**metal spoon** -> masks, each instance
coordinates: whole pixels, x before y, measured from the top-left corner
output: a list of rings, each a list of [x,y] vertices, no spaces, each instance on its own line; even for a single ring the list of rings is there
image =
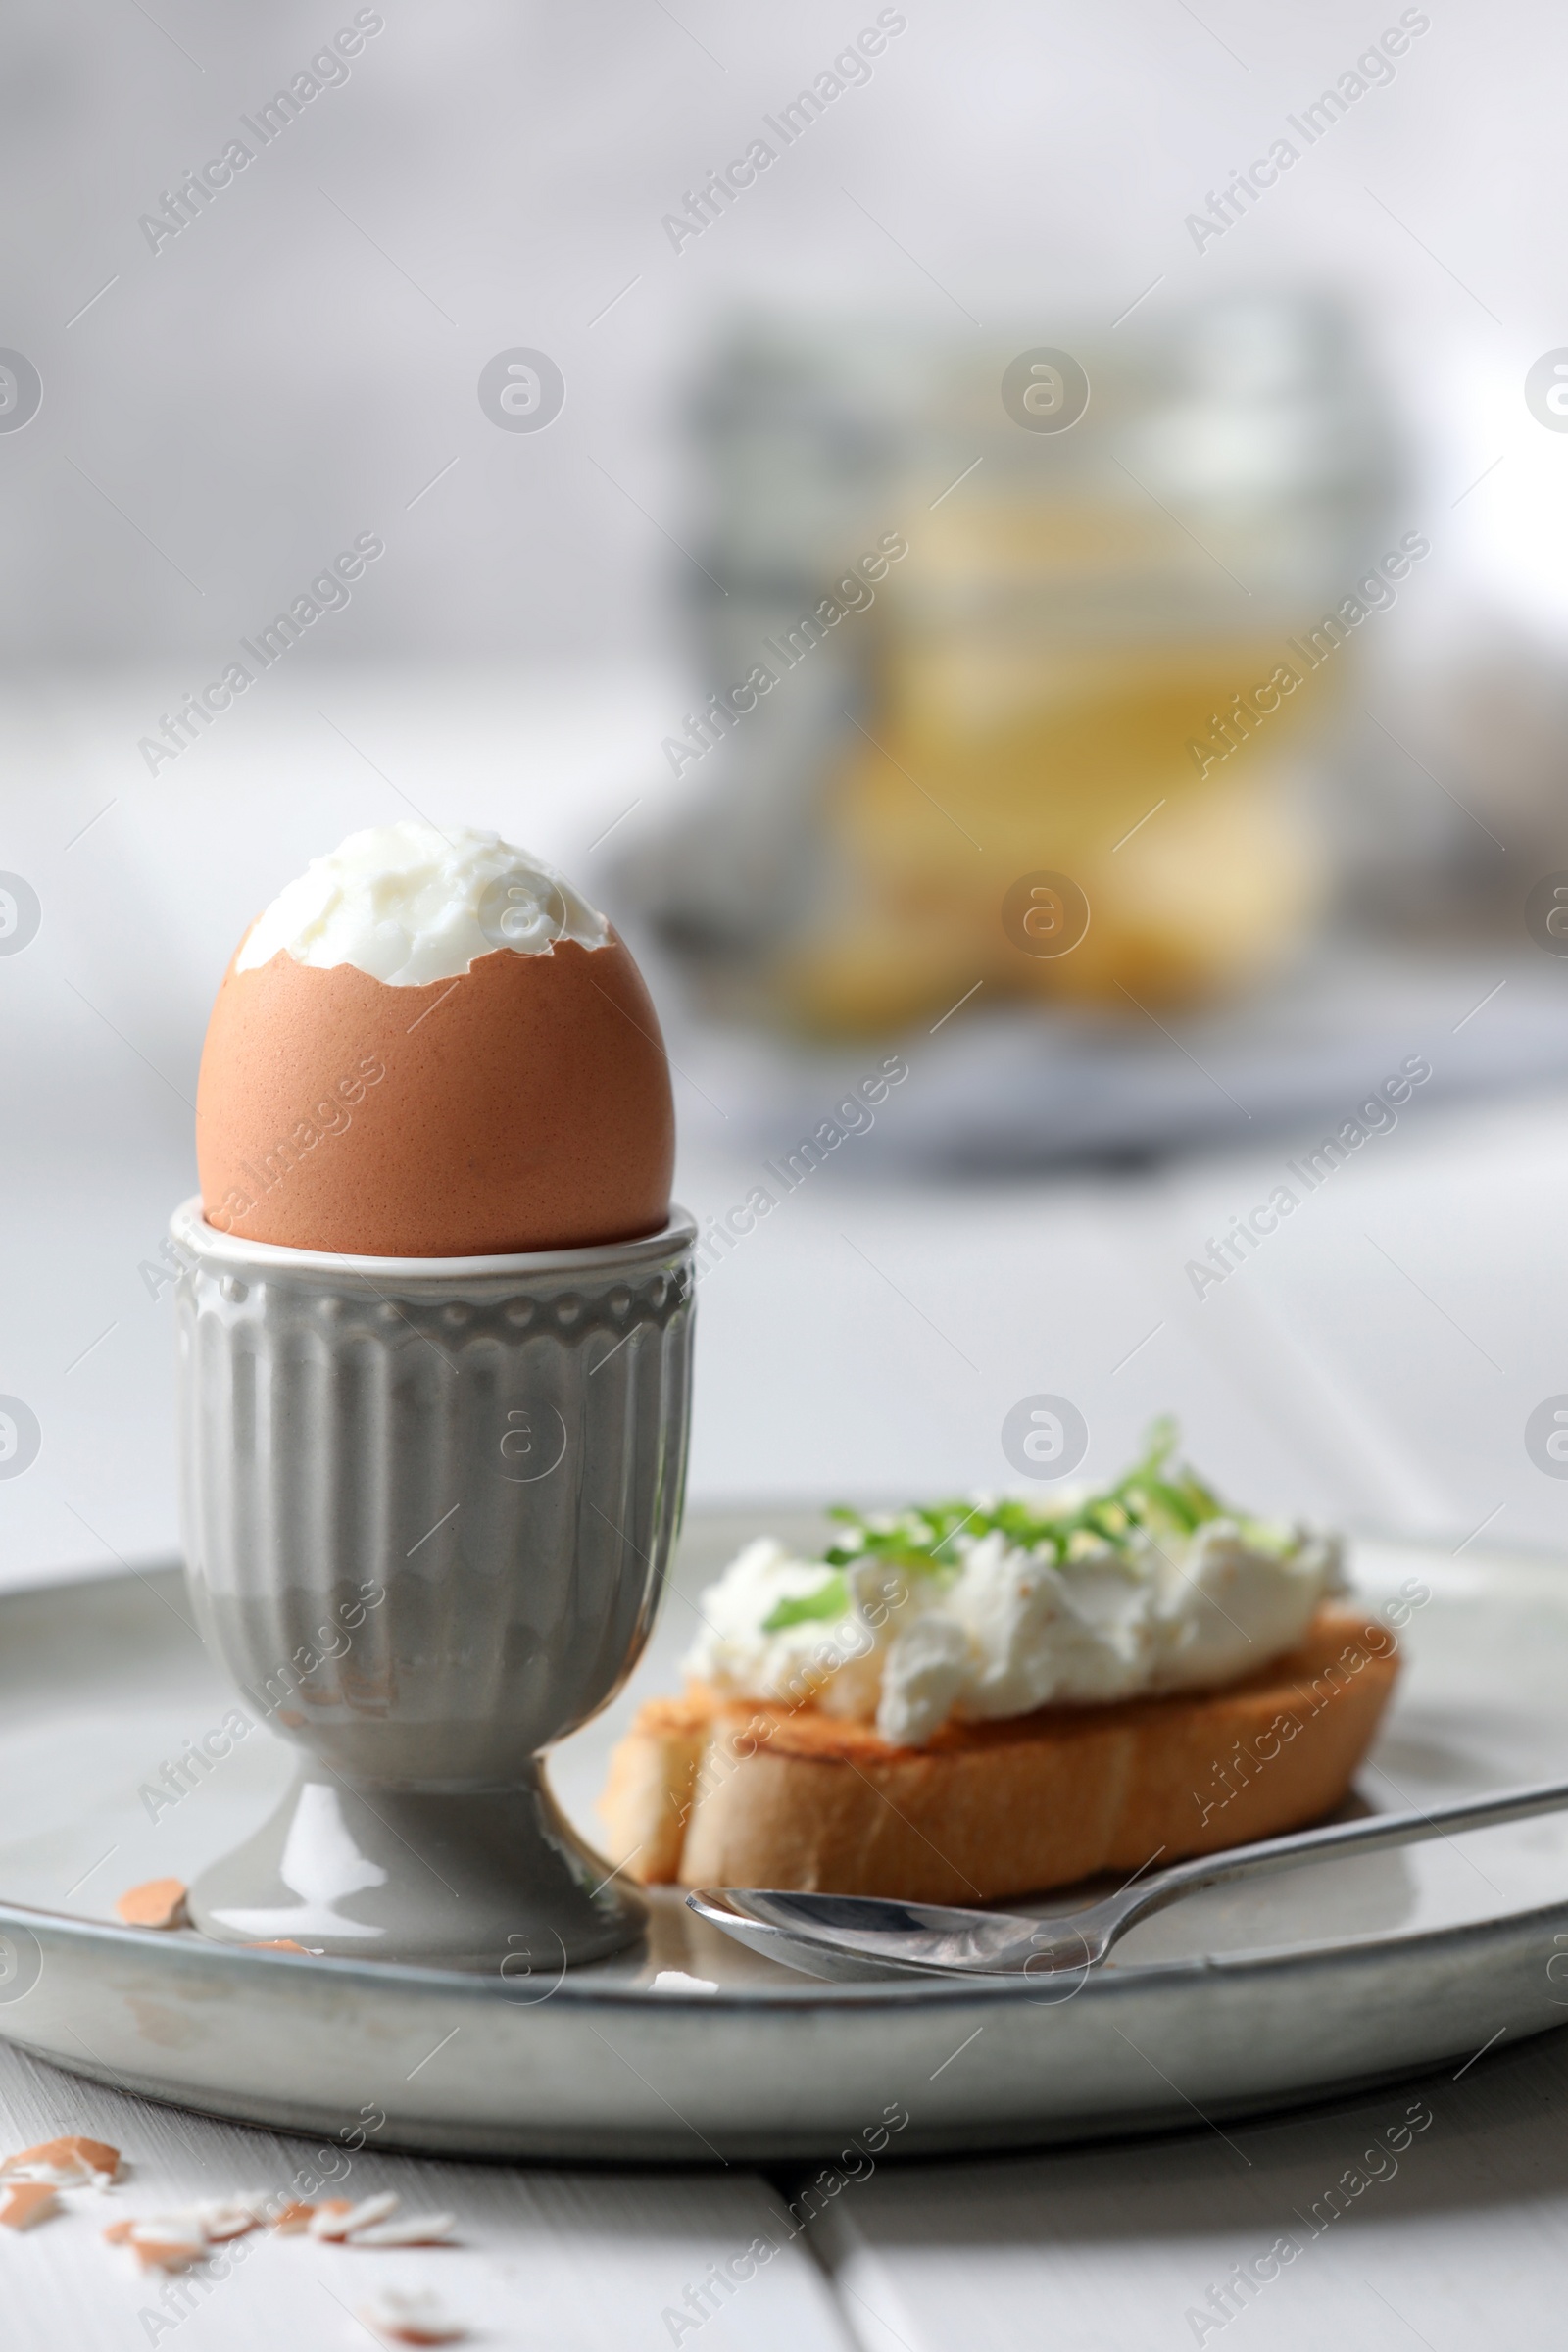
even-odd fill
[[[1567,1782],[1531,1786],[1411,1812],[1372,1816],[1218,1852],[1130,1882],[1113,1895],[1067,1915],[1039,1919],[1010,1914],[828,1893],[746,1888],[703,1888],[686,1896],[693,1912],[751,1949],[811,1976],[833,1980],[918,1976],[1034,1979],[1086,1973],[1101,1966],[1122,1935],[1137,1921],[1202,1888],[1325,1858],[1364,1853],[1568,1808]]]

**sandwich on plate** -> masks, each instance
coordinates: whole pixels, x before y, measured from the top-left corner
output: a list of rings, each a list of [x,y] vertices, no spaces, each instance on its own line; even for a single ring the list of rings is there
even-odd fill
[[[766,1537],[750,1544],[703,1595],[684,1695],[647,1702],[615,1751],[601,1807],[612,1859],[645,1882],[813,1889],[953,1904],[1005,1898],[1250,1841],[1314,1821],[1341,1803],[1373,1739],[1398,1671],[1392,1611],[1376,1617],[1348,1596],[1339,1537],[1236,1511],[1176,1456],[1176,1428],[1166,1420],[1152,1430],[1143,1458],[1112,1486],[1037,1500],[980,1495],[883,1513],[834,1511],[835,1541],[808,1558]]]

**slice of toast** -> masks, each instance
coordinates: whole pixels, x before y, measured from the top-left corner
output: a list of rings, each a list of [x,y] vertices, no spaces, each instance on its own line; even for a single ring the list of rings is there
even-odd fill
[[[805,1706],[724,1697],[703,1688],[646,1704],[614,1753],[602,1805],[610,1857],[643,1882],[795,1888],[961,1904],[1015,1896],[1247,1842],[1310,1822],[1339,1804],[1374,1736],[1399,1667],[1394,1635],[1360,1609],[1324,1607],[1296,1650],[1228,1688],[1095,1705],[1052,1706],[1020,1718],[945,1725],[925,1748],[894,1747],[868,1728]]]

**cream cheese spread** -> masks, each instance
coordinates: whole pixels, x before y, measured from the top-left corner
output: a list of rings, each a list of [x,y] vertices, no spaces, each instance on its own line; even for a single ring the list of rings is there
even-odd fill
[[[1298,1643],[1324,1599],[1345,1590],[1341,1539],[1295,1525],[1260,1522],[1229,1510],[1191,1473],[1166,1468],[1175,1433],[1162,1424],[1143,1461],[1111,1490],[1068,1492],[1045,1504],[982,1495],[898,1514],[839,1513],[842,1535],[818,1559],[803,1558],[768,1537],[750,1544],[699,1602],[705,1629],[685,1661],[690,1677],[723,1693],[801,1705],[873,1725],[893,1744],[923,1745],[944,1722],[1010,1718],[1053,1703],[1090,1704],[1164,1692],[1221,1688],[1257,1670]]]
[[[235,961],[240,972],[261,967],[285,951],[299,963],[323,969],[346,963],[391,986],[419,986],[465,974],[478,957],[504,949],[525,954],[546,953],[560,937],[591,950],[609,943],[609,924],[555,868],[492,831],[454,827],[444,832],[421,821],[408,820],[354,833],[284,888],[252,927]]]

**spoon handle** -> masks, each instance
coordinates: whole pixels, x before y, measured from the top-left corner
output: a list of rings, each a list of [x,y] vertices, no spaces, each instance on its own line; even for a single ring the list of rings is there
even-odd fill
[[[1128,1891],[1125,1909],[1118,1902],[1118,1932],[1140,1918],[1202,1888],[1322,1859],[1384,1849],[1568,1808],[1568,1782],[1532,1785],[1412,1811],[1372,1816],[1348,1824],[1335,1824],[1223,1851],[1171,1867]]]

